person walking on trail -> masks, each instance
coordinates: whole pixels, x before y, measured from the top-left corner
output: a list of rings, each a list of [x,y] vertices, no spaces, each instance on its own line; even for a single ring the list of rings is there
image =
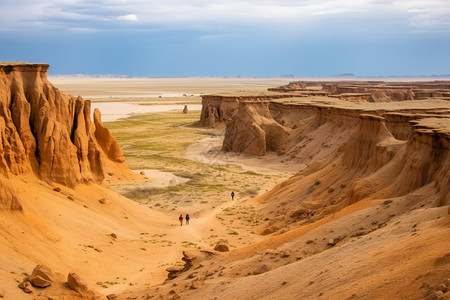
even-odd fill
[[[190,217],[189,214],[186,214],[185,218],[186,222],[186,225],[190,225],[189,224]]]
[[[180,225],[181,227],[183,223],[183,216],[181,213],[179,217]]]
[[[231,193],[232,202],[234,199],[235,194],[233,190]]]

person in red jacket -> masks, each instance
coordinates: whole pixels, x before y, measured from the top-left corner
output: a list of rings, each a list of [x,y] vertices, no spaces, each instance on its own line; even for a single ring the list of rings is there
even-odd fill
[[[181,213],[179,217],[180,225],[181,227],[183,223],[183,216]]]

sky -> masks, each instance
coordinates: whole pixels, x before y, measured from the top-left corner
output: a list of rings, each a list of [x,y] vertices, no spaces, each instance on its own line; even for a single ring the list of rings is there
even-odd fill
[[[332,76],[344,74],[359,76],[426,76],[450,74],[450,0],[320,0],[95,0],[0,0],[0,61],[20,61],[50,64],[49,74],[107,74],[137,76],[318,76]]]

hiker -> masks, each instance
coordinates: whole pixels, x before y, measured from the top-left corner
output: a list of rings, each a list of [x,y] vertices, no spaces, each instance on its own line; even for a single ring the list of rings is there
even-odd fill
[[[181,227],[183,223],[183,216],[181,213],[179,217],[180,225]]]
[[[189,214],[186,214],[185,218],[186,222],[186,225],[190,225],[189,224],[190,217]]]
[[[233,202],[234,198],[235,194],[233,190],[231,193],[232,200]]]

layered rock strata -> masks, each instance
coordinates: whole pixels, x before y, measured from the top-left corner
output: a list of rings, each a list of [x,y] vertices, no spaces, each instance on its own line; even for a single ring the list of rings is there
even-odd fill
[[[368,114],[361,114],[356,127],[345,142],[338,147],[322,161],[317,161],[296,176],[280,185],[269,195],[260,199],[268,201],[262,213],[271,212],[280,219],[274,223],[279,229],[291,223],[303,224],[313,222],[362,200],[405,199],[405,210],[427,206],[432,207],[450,205],[450,153],[449,148],[450,126],[445,130],[437,130],[435,125],[430,126],[430,119],[424,119],[413,125],[411,137],[405,141],[397,140],[387,128],[385,118]],[[280,206],[278,199],[283,199],[284,206]],[[443,120],[433,120],[432,125]],[[289,207],[288,211],[283,207]]]
[[[441,119],[446,119],[449,113],[448,102],[435,100],[430,106],[424,106],[420,102],[410,101],[407,106],[392,104],[388,106],[373,105],[361,103],[349,103],[338,99],[331,100],[321,97],[310,97],[308,98],[292,98],[288,100],[279,100],[260,102],[242,102],[237,110],[227,125],[223,146],[224,151],[242,152],[251,155],[264,155],[269,151],[285,154],[292,159],[296,158],[304,163],[322,158],[341,145],[348,139],[350,133],[357,129],[361,114],[368,114],[383,117],[387,129],[397,140],[408,140],[412,134],[412,121],[420,119],[433,117]],[[322,139],[312,138],[319,135]]]
[[[234,94],[224,94],[206,95],[202,96],[202,104],[203,104],[200,122],[202,126],[213,127],[229,122],[239,106],[239,103],[244,101],[256,102],[260,101],[283,100],[289,101],[292,97],[303,98],[320,97],[326,100],[332,101],[336,99],[351,102],[359,102],[363,103],[370,102],[392,102],[401,101],[424,100],[432,98],[439,99],[450,100],[450,83],[446,81],[418,82],[401,82],[365,81],[325,82],[296,81],[284,86],[273,88],[269,88],[268,92],[256,94],[242,92]]]
[[[315,82],[300,81],[287,84],[289,85],[268,89],[271,91],[285,92],[302,91],[309,91],[308,87],[314,86],[314,88],[321,87],[321,91],[326,92],[330,95],[336,96],[340,98],[347,98],[348,101],[358,101],[379,102],[392,101],[419,100],[433,97],[435,98],[450,97],[450,83],[446,81],[414,82],[394,82],[372,81],[357,81]]]
[[[321,97],[305,97],[270,101],[242,102],[227,124],[222,150],[243,153],[250,155],[265,155],[269,150],[284,156],[284,161],[301,165],[309,165],[305,170],[276,188],[266,197],[260,198],[269,201],[262,213],[270,213],[281,220],[272,224],[281,229],[290,223],[313,222],[323,217],[364,199],[388,199],[398,197],[405,197],[411,200],[410,207],[416,204],[434,206],[450,205],[450,105],[448,100],[429,99],[422,101],[405,101],[382,104],[378,103],[360,103]],[[283,199],[282,206],[277,199]]]
[[[99,111],[95,112],[95,124],[90,121],[91,110],[90,101],[64,94],[50,83],[47,78],[48,64],[2,63],[0,67],[0,173],[2,178],[8,178],[14,175],[29,174],[34,174],[44,181],[58,183],[71,187],[81,183],[94,182],[101,182],[105,177],[105,164],[112,162],[121,163],[124,159],[116,140],[101,124]],[[13,198],[9,197],[11,206],[15,207]]]
[[[234,94],[206,95],[202,96],[202,108],[200,122],[202,126],[214,127],[221,123],[225,123],[230,120],[238,107],[240,102],[250,101],[255,102],[266,101],[272,99],[278,99],[295,97],[299,97],[299,95],[295,93],[271,93],[271,92],[256,94],[242,92]]]
[[[290,129],[281,125],[274,120],[270,114],[268,106],[269,102],[256,102],[254,103],[240,102],[237,112],[227,126],[223,147],[223,151],[229,151],[240,152],[252,155],[263,155],[268,151],[283,152],[283,148],[289,135]]]

